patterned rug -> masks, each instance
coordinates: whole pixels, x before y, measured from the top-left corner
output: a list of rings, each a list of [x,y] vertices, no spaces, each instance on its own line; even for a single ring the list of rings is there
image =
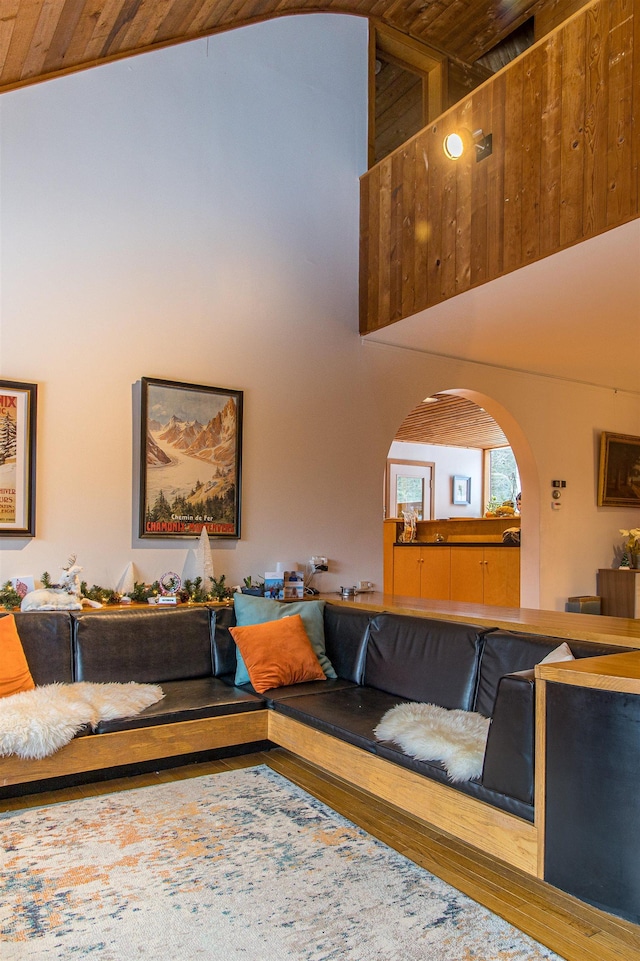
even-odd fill
[[[198,959],[221,961],[487,961],[540,961],[559,957],[368,834],[264,766],[0,815],[3,844],[0,856],[0,958],[4,961],[49,961],[89,958],[101,961],[194,961]]]

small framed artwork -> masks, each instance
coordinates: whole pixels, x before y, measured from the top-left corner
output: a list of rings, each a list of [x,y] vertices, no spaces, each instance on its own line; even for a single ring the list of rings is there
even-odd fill
[[[0,537],[14,536],[35,537],[35,481],[37,385],[2,380],[0,384]]]
[[[597,506],[632,507],[640,507],[640,437],[635,436],[603,432],[601,436],[599,466],[598,493]]]
[[[454,475],[452,479],[452,501],[454,505],[467,505],[471,503],[471,477],[459,475]]]
[[[243,391],[146,378],[141,379],[140,507],[139,528],[140,538],[198,537],[204,527],[212,537],[239,539],[240,528]]]

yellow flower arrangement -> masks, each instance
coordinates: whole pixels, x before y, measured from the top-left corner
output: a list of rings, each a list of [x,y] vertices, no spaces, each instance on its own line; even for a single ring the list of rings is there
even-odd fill
[[[620,533],[627,539],[624,546],[625,550],[630,553],[640,553],[640,528],[627,529],[629,530],[620,529]]]

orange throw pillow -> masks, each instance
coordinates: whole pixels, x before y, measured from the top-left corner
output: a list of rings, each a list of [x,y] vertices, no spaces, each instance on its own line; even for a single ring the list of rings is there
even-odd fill
[[[230,628],[230,632],[242,655],[253,688],[259,693],[275,688],[313,680],[326,680],[325,675],[311,644],[300,614],[254,625]]]
[[[0,697],[5,697],[15,693],[34,689],[35,687],[16,626],[13,614],[0,617]]]

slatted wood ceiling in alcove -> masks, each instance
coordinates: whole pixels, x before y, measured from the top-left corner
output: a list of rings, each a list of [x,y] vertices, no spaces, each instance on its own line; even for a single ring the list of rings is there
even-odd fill
[[[399,441],[424,443],[484,449],[508,445],[508,441],[498,424],[489,414],[476,404],[462,397],[444,394],[435,394],[436,402],[423,402],[415,407],[405,419],[394,438]]]

